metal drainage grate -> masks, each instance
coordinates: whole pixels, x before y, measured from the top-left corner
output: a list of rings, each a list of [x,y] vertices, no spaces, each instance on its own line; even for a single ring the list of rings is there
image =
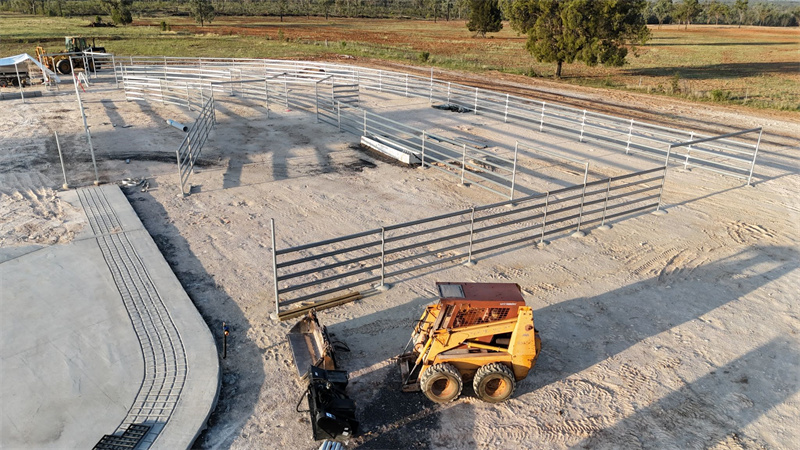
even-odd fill
[[[134,449],[147,434],[151,427],[147,425],[139,424],[130,424],[122,435],[104,435],[98,443],[94,446],[93,450],[117,450]]]

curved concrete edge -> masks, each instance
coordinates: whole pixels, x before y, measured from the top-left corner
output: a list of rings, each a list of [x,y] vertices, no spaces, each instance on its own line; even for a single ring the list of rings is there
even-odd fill
[[[157,449],[189,448],[207,426],[207,422],[216,405],[221,382],[218,352],[212,333],[151,237],[144,227],[122,191],[115,185],[101,186],[123,225],[123,230],[129,237],[135,250],[144,263],[157,290],[164,301],[171,316],[183,340],[187,363],[187,374],[185,384],[173,414],[150,448]]]

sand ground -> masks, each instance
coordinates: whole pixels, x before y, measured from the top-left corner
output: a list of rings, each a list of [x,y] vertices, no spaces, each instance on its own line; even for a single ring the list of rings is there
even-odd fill
[[[743,187],[741,181],[698,170],[670,169],[663,198],[668,215],[643,215],[616,222],[609,231],[589,230],[586,238],[559,237],[545,248],[519,247],[497,252],[469,267],[446,265],[394,281],[391,290],[320,314],[320,321],[352,350],[339,359],[352,378],[349,393],[357,402],[363,431],[347,447],[372,448],[793,448],[800,439],[796,420],[800,411],[800,320],[797,303],[800,286],[799,117],[708,106],[698,107],[661,99],[636,106],[687,118],[694,117],[723,129],[764,125],[765,137],[753,187]],[[275,218],[280,247],[310,242],[503,199],[477,188],[462,188],[439,171],[409,168],[390,163],[355,146],[357,137],[316,122],[310,113],[277,109],[267,120],[262,108],[232,99],[218,101],[219,122],[203,152],[190,197],[179,198],[174,159],[182,134],[164,123],[166,118],[191,122],[194,113],[173,106],[124,101],[124,95],[108,83],[95,83],[84,97],[102,182],[147,177],[150,189],[128,188],[127,197],[220,343],[223,320],[232,328],[218,407],[198,448],[315,448],[307,415],[294,411],[305,387],[296,379],[285,335],[292,323],[276,323],[268,317],[274,310],[268,221]],[[424,305],[434,300],[434,281],[518,282],[533,312],[544,346],[536,367],[508,402],[493,406],[475,399],[469,389],[453,404],[435,405],[419,394],[402,394],[392,358],[401,351]],[[58,245],[75,235],[75,213],[55,192],[63,181],[52,131],[59,132],[70,185],[86,185],[94,180],[74,93],[63,87],[60,93],[25,101],[3,100],[8,119],[0,125],[0,246]],[[592,160],[598,176],[649,166],[654,162],[628,157],[591,142],[581,146],[567,139],[495,124],[482,117],[434,111],[426,105],[380,96],[364,96],[366,107],[447,132],[461,132],[499,148],[511,134],[521,133]],[[539,177],[532,161],[528,177],[519,183],[531,192],[545,190],[557,175]]]

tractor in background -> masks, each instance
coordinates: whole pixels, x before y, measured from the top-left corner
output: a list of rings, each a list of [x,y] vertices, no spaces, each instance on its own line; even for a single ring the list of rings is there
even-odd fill
[[[93,37],[91,45],[88,45],[86,38],[82,37],[68,37],[65,37],[65,45],[63,50],[56,54],[47,54],[41,45],[36,47],[36,56],[39,61],[49,69],[58,73],[67,75],[71,73],[73,69],[79,69],[88,70],[93,72],[99,69],[100,65],[93,57],[89,56],[84,60],[83,56],[77,57],[80,54],[87,52],[94,53],[105,53],[105,48],[96,46]],[[72,64],[69,63],[72,58]]]

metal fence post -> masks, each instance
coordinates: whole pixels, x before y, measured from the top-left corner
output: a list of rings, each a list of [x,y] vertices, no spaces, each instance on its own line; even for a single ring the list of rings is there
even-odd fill
[[[664,171],[662,177],[661,184],[659,192],[659,196],[656,211],[655,209],[654,213],[661,213],[661,205],[666,175],[670,156],[672,147],[671,143],[668,148],[667,155],[665,159]]]
[[[365,109],[364,111],[363,125],[364,131],[364,136],[368,135],[367,134],[367,112]]]
[[[508,112],[509,100],[509,94],[507,94],[506,99],[505,106],[504,119],[504,123],[507,123]]]
[[[185,197],[185,193],[183,187],[183,180],[181,164],[181,160],[180,147],[176,150],[176,154],[177,166],[179,177],[179,184],[178,182],[181,192],[181,197]]]
[[[691,149],[691,145],[687,146],[687,152],[684,165],[684,169],[685,171],[688,167],[688,163],[690,156]],[[694,131],[690,132],[690,137],[689,141],[693,141]]]
[[[164,101],[163,84],[163,80],[159,79],[159,87],[160,99],[163,105]]]
[[[631,119],[630,124],[629,132],[627,140],[626,149],[626,153],[627,155],[629,151],[632,138],[632,131],[634,124],[634,119]]]
[[[288,88],[287,76],[284,72],[283,76],[284,80],[284,87],[285,103],[287,110],[289,109],[289,105]]]
[[[586,110],[584,110],[583,113],[581,129],[579,140],[579,142],[582,142],[583,137],[584,133],[585,125],[586,114]]]
[[[464,178],[465,180],[465,173],[466,153],[466,144],[462,144],[463,148],[462,157],[462,162],[461,181],[461,185],[465,185]]]
[[[583,237],[585,234],[580,229],[582,222],[582,215],[584,207],[585,201],[585,196],[587,185],[588,171],[588,167],[589,163],[587,162],[585,165],[585,172],[582,191],[581,202],[579,210],[579,215],[577,227],[576,231],[573,233],[573,237]]]
[[[382,92],[382,70],[379,70],[379,92]]]
[[[450,104],[451,92],[451,82],[448,82],[447,97],[447,103]]]
[[[111,55],[112,61],[112,65],[114,69],[115,87],[115,88],[119,88],[119,82],[117,72],[117,67],[115,63],[115,58],[114,54]]]
[[[270,116],[269,89],[268,83],[268,79],[266,78],[265,78],[265,98],[267,113],[267,117],[269,120]]]
[[[475,99],[474,112],[476,116],[478,112],[478,100],[479,88],[476,87],[475,90]]]
[[[191,112],[192,110],[190,98],[189,84],[187,82],[185,86],[186,88],[186,95],[187,107]],[[203,106],[205,105],[201,105],[201,109]]]
[[[336,102],[337,116],[338,126],[340,133],[341,131],[341,120],[340,103],[338,102]]]
[[[91,135],[88,126],[85,111],[83,107],[78,86],[78,80],[76,76],[74,76],[74,66],[72,61],[72,57],[69,58],[71,68],[71,72],[73,75],[74,87],[79,105],[79,109],[81,114],[90,152],[95,175],[95,179],[94,183],[96,186],[100,184],[98,171],[93,146]]]
[[[275,311],[276,317],[279,313],[279,291],[278,286],[277,263],[276,247],[277,247],[275,228],[275,223],[274,218],[270,218],[271,230],[272,252],[273,279],[274,289],[275,307],[276,309]]]
[[[319,106],[318,87],[318,83],[315,83],[315,97],[316,117],[316,123],[319,123]]]
[[[747,185],[750,186],[757,155],[760,145],[761,137],[762,139],[763,128],[759,130],[759,134],[756,146],[755,147],[753,155],[753,159],[751,165],[747,181]]]
[[[25,103],[25,99],[23,89],[23,82],[21,81],[18,69],[18,62],[13,65],[15,66],[16,76],[18,83],[19,88],[22,101],[23,105]]]
[[[613,177],[608,178],[606,194],[605,198],[603,210],[600,229],[609,229],[610,227],[605,225],[605,221],[610,192],[610,186],[612,178]]]
[[[542,107],[540,123],[540,132],[543,131],[543,126],[545,114],[545,108],[546,102],[542,102]]]
[[[381,229],[381,278],[379,287],[386,288],[385,279],[385,229],[383,226]]]
[[[545,245],[544,237],[545,235],[546,221],[548,212],[549,196],[549,191],[546,192],[545,205],[543,214],[542,225],[542,229],[539,244],[540,246]]]
[[[422,135],[421,164],[421,168],[425,169],[425,157],[426,137],[426,131],[423,130]]]
[[[64,179],[64,183],[62,186],[63,189],[68,189],[69,187],[66,174],[65,166],[58,136],[57,132],[54,131],[55,138],[59,155],[60,163],[61,163],[62,171]]]
[[[515,180],[517,164],[519,142],[515,140],[514,160],[513,158],[512,175],[510,193],[509,200],[513,201],[515,188]],[[509,206],[513,206],[513,204],[509,204]]]
[[[433,69],[431,66],[430,77],[430,86],[429,103],[432,103],[433,85]]]
[[[473,239],[474,235],[474,223],[475,207],[472,207],[470,217],[470,230],[468,250],[468,259],[464,265],[473,265],[474,263],[472,260]]]
[[[405,97],[408,97],[408,74],[405,74]]]

